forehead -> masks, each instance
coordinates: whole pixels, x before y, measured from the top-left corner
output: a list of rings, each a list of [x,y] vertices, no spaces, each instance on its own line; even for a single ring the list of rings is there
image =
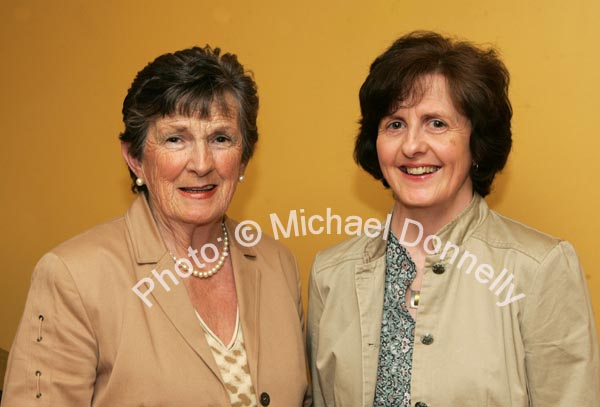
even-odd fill
[[[194,104],[185,103],[185,108],[181,107],[176,109],[174,112],[157,117],[153,120],[152,125],[159,129],[167,127],[189,127],[199,123],[206,125],[224,125],[237,128],[239,115],[238,108],[238,104],[233,96],[227,94],[221,97],[215,97],[207,103],[203,103],[203,101],[199,101]]]
[[[196,94],[193,92],[187,93],[178,98],[172,106],[163,111],[163,116],[172,116],[177,115],[189,117],[196,117],[200,119],[210,119],[218,116],[225,117],[238,118],[240,106],[239,101],[228,91],[221,93],[214,93],[210,95]]]
[[[437,105],[437,106],[452,110],[458,110],[456,107],[452,97],[447,79],[442,74],[429,74],[418,79],[415,83],[407,97],[403,100],[397,100],[393,110],[404,109],[419,106]]]

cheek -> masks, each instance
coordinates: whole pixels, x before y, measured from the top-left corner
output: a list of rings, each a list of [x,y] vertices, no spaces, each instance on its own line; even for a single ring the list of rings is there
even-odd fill
[[[384,176],[388,171],[389,167],[395,167],[397,151],[397,147],[393,142],[387,141],[382,137],[378,137],[376,144],[376,148],[379,165]]]
[[[447,162],[451,162],[460,167],[465,167],[469,168],[471,164],[471,155],[469,141],[469,137],[464,135],[461,135],[449,138],[446,142],[441,142],[436,146],[436,151],[440,152],[440,156]]]
[[[216,159],[218,171],[221,177],[225,179],[236,179],[239,177],[241,168],[241,158],[242,156],[241,151],[234,150],[236,151],[230,151],[223,154],[218,155],[215,159]]]
[[[177,178],[181,173],[185,167],[186,159],[185,154],[179,153],[153,152],[153,154],[149,154],[143,164],[146,173],[148,178],[154,180],[155,182],[166,181],[171,181]]]
[[[464,161],[466,168],[470,168],[472,161],[472,156],[470,148],[469,140],[467,139],[467,141],[463,140],[459,146],[458,149],[460,149],[460,155]]]
[[[470,173],[472,162],[471,154],[469,148],[456,148],[454,151],[454,157],[456,172],[456,176],[462,179],[466,177],[470,177]]]

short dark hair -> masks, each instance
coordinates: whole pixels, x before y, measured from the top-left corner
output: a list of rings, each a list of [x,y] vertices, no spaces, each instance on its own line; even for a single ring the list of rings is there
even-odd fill
[[[454,40],[433,32],[417,31],[401,37],[372,63],[369,74],[359,92],[361,112],[360,129],[355,145],[354,160],[375,178],[382,181],[385,187],[390,187],[384,178],[379,164],[376,147],[379,125],[382,118],[394,112],[402,101],[419,99],[424,90],[421,83],[424,76],[440,73],[447,81],[451,97],[456,108],[471,121],[470,148],[473,160],[477,165],[471,168],[470,175],[475,192],[483,196],[489,194],[494,177],[505,165],[512,145],[511,128],[512,109],[508,96],[509,72],[493,48],[481,48],[469,42]]]
[[[258,139],[257,118],[259,103],[256,86],[251,73],[245,70],[235,54],[227,53],[222,54],[219,48],[212,48],[208,44],[204,47],[195,47],[161,55],[150,63],[137,74],[124,100],[122,111],[125,130],[120,135],[120,140],[130,143],[129,152],[135,158],[142,159],[148,128],[158,118],[174,114],[191,115],[198,115],[202,118],[209,117],[211,105],[216,102],[223,112],[227,113],[228,107],[226,99],[227,95],[232,95],[237,104],[239,123],[243,141],[242,162],[247,163],[252,156]],[[148,193],[145,185],[140,187],[135,184],[136,175],[129,169],[130,175],[133,181],[132,191]]]

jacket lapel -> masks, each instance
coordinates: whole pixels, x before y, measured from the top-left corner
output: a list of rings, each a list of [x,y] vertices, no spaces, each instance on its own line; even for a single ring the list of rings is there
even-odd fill
[[[138,281],[144,278],[151,278],[155,285],[149,298],[152,303],[160,308],[186,342],[203,361],[218,379],[222,382],[220,373],[196,316],[182,278],[175,272],[174,263],[163,242],[145,198],[140,195],[127,213],[127,223],[137,263],[136,274]],[[169,288],[168,292],[155,277],[149,273],[147,267],[138,267],[144,264],[148,265],[159,274],[168,269],[178,281],[176,285],[168,275],[163,275],[164,282]],[[150,309],[149,312],[155,312],[159,309]]]
[[[355,283],[360,319],[361,332],[363,403],[365,407],[373,405],[379,354],[385,278],[385,241],[379,237],[367,244],[364,256],[365,262],[355,267]]]
[[[159,273],[164,270],[170,270],[179,281],[179,285],[174,285],[168,276],[164,279],[169,285],[171,289],[167,292],[158,282],[152,294],[158,306],[160,307],[179,333],[193,350],[204,362],[218,379],[222,382],[221,374],[210,349],[191,302],[182,278],[174,272],[174,262],[168,252],[157,265],[156,270]]]
[[[257,373],[260,325],[259,321],[260,273],[259,269],[260,263],[254,249],[242,246],[237,241],[234,236],[234,231],[237,224],[228,218],[226,224],[230,237],[230,252],[235,280],[238,305],[240,316],[241,327],[243,332],[248,363],[253,383],[257,385]]]

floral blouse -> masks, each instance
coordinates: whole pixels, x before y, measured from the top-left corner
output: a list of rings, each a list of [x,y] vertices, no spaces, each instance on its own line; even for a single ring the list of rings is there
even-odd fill
[[[386,271],[382,321],[380,339],[380,346],[374,402],[374,407],[410,407],[410,388],[414,342],[415,322],[406,307],[406,292],[416,275],[416,268],[405,248],[398,241],[394,235],[390,232],[387,244],[386,253]]]

